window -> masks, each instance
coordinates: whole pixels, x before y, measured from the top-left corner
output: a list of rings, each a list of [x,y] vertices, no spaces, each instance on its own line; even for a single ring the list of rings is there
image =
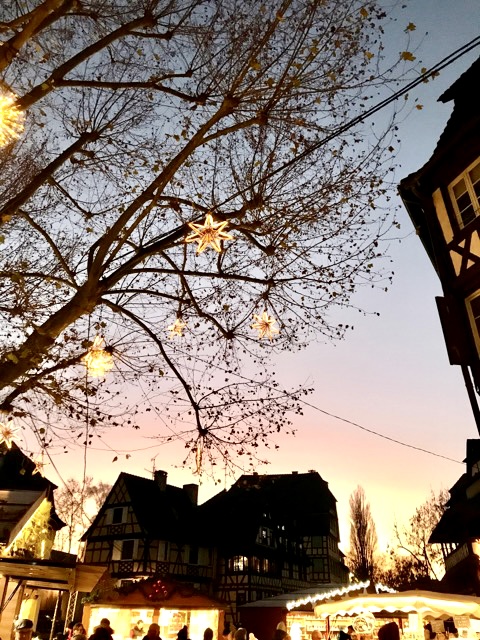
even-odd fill
[[[259,558],[254,556],[251,560],[251,570],[254,572],[260,572],[261,563]]]
[[[231,571],[238,572],[244,571],[248,569],[248,558],[244,556],[235,556],[229,560],[229,568]]]
[[[272,530],[267,527],[263,526],[262,525],[259,529],[256,542],[260,544],[266,545],[270,545],[271,543],[272,534]]]
[[[117,507],[112,510],[111,520],[111,524],[119,524],[123,522],[123,511],[124,511],[122,507]]]
[[[449,186],[449,192],[459,224],[463,228],[475,219],[480,213],[480,162],[477,162],[472,165],[454,181]]]
[[[313,571],[315,579],[324,580],[328,577],[328,564],[324,558],[313,558]]]
[[[158,546],[158,552],[157,557],[159,561],[167,561],[169,558],[169,546],[167,541],[159,541]]]
[[[120,559],[123,560],[129,560],[133,559],[134,555],[134,551],[135,541],[133,540],[123,540],[122,543],[121,551],[121,555]]]
[[[480,291],[476,291],[475,293],[470,296],[466,299],[466,305],[469,318],[475,343],[477,348],[478,353],[480,354]]]
[[[189,553],[189,564],[194,564],[194,565],[198,564],[199,554],[199,550],[198,546],[190,546]]]

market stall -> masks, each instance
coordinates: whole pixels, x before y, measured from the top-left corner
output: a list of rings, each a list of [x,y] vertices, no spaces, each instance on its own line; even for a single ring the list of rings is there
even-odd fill
[[[178,631],[185,625],[189,628],[189,637],[193,640],[201,640],[206,627],[213,629],[215,637],[220,637],[223,628],[224,616],[223,605],[204,594],[188,586],[164,581],[147,579],[119,589],[102,589],[98,594],[94,594],[85,602],[82,622],[90,634],[103,618],[107,618],[114,631],[114,640],[128,640],[132,629],[141,620],[145,629],[152,623],[157,623],[160,627],[160,635],[163,640],[176,640]]]
[[[474,596],[467,596],[414,590],[405,592],[391,593],[365,594],[323,601],[314,607],[314,618],[325,620],[330,637],[341,630],[346,630],[350,624],[353,628],[358,640],[375,640],[378,636],[378,630],[386,623],[394,621],[398,624],[401,638],[408,640],[445,640],[450,637],[456,637],[472,640],[477,640],[480,636],[480,599]]]

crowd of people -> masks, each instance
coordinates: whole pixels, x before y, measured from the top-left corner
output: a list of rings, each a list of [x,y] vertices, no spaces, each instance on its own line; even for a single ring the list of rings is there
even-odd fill
[[[114,640],[113,636],[114,632],[107,618],[103,618],[90,636],[87,636],[87,631],[81,622],[68,624],[68,633],[57,640]],[[138,620],[130,632],[131,640],[163,640],[160,636],[160,626],[156,623],[151,623],[146,631],[142,620]],[[227,623],[219,640],[257,640],[252,632],[248,634],[246,629],[240,626],[237,630]],[[321,631],[315,630],[311,633],[311,640],[359,640],[353,626],[348,626],[347,633],[343,630],[324,639]],[[32,640],[33,630],[33,621],[26,619],[16,621],[15,628],[15,640]],[[391,622],[378,629],[378,640],[401,640],[398,626],[395,622]],[[271,640],[291,640],[284,622],[280,622],[274,631]],[[190,640],[188,628],[185,624],[177,633],[177,640]],[[203,640],[214,640],[214,631],[210,628],[206,628],[203,634]]]

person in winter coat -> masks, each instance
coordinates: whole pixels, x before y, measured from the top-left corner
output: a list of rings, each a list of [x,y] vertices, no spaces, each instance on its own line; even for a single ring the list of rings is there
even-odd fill
[[[94,633],[90,636],[88,640],[113,640],[112,633],[110,633],[110,627],[100,626],[99,626],[95,628]]]

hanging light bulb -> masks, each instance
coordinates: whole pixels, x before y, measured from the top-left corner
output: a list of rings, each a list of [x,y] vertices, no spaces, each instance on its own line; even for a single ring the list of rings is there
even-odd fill
[[[112,354],[104,349],[105,344],[103,338],[97,335],[94,340],[94,341],[87,354],[82,359],[86,366],[89,375],[93,377],[102,377],[113,368],[113,359]]]
[[[24,129],[24,112],[16,106],[16,97],[13,93],[2,91],[0,89],[0,147],[6,146],[14,140],[18,138]]]
[[[11,420],[4,423],[0,422],[0,444],[4,443],[9,450],[11,448],[13,441],[16,435],[19,430],[14,424]]]

